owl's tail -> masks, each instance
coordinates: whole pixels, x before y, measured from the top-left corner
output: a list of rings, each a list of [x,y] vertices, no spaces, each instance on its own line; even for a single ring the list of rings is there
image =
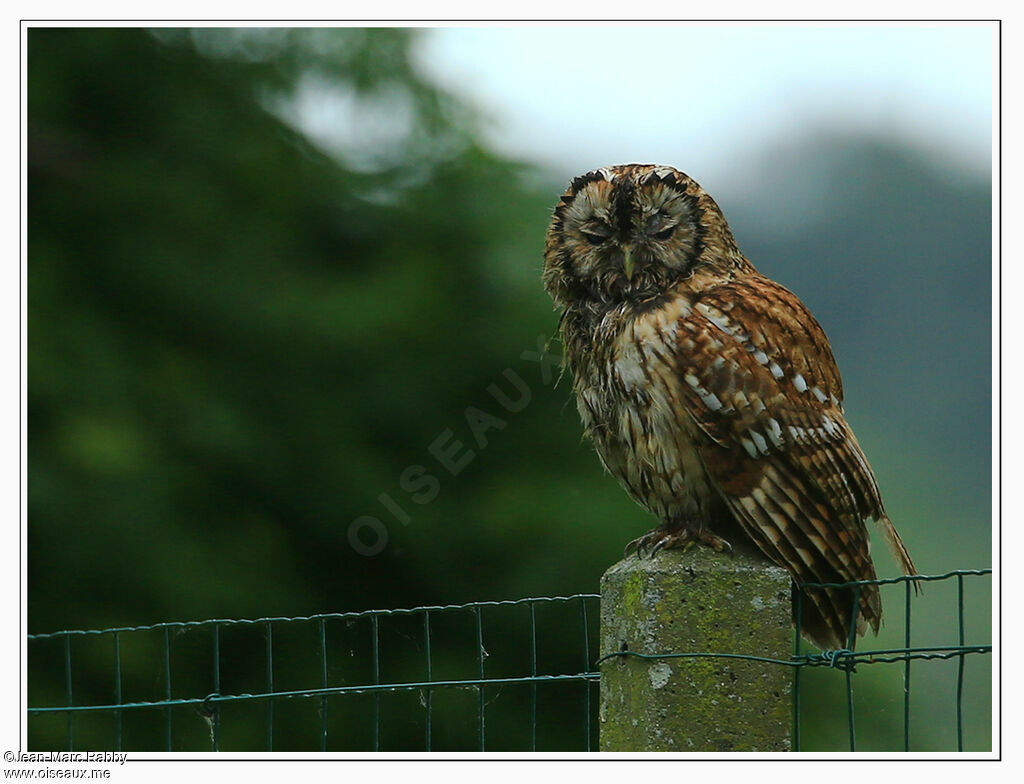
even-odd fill
[[[877,522],[880,529],[892,553],[904,575],[913,575],[917,574],[916,568],[899,534],[888,517],[883,514]],[[919,586],[915,582],[915,591]]]
[[[799,587],[794,583],[793,593],[794,621],[806,637],[823,650],[853,648],[856,637],[864,635],[869,625],[877,634],[881,619],[881,601],[878,585],[867,585],[839,588]],[[917,571],[909,552],[889,518],[882,513],[877,523],[903,575],[915,575]],[[914,582],[915,591],[919,592],[919,585]],[[855,627],[855,634],[851,634],[851,627]]]
[[[854,649],[856,638],[864,634],[869,626],[877,634],[881,618],[881,602],[878,587],[874,585],[838,588],[821,588],[814,586],[799,587],[794,583],[792,592],[794,622],[802,634],[822,650]]]

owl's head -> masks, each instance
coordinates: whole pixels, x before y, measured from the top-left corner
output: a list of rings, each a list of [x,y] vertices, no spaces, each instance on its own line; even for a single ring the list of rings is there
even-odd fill
[[[704,265],[736,266],[745,263],[734,242],[730,231],[715,201],[690,177],[669,166],[630,164],[597,169],[574,179],[557,205],[546,237],[544,284],[556,304],[563,307],[571,303],[599,306],[631,301],[637,302],[657,297]]]

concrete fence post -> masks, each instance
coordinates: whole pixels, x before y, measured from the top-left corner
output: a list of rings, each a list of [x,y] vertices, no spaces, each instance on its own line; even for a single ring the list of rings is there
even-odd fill
[[[789,574],[753,553],[719,554],[703,546],[686,551],[660,551],[654,557],[630,555],[606,571],[601,582],[601,655],[626,650],[647,654],[712,652],[745,654],[787,660],[792,652],[793,637]],[[784,665],[727,658],[674,658],[649,660],[619,655],[602,661],[600,685],[600,749],[606,751],[790,751],[793,668]]]

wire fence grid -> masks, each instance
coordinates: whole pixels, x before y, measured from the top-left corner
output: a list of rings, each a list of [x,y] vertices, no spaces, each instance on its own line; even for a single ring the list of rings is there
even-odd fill
[[[988,569],[844,584],[886,586],[903,594],[902,645],[853,650],[807,652],[798,633],[789,660],[724,651],[647,654],[620,650],[601,656],[598,650],[599,595],[589,594],[289,617],[221,619],[29,635],[29,747],[43,749],[139,751],[261,750],[590,751],[597,749],[600,663],[612,657],[747,659],[792,668],[794,678],[792,743],[793,750],[858,750],[858,712],[890,729],[901,724],[903,751],[933,747],[928,738],[912,735],[912,694],[931,697],[951,678],[931,678],[926,661],[955,663],[948,723],[955,728],[955,750],[965,750],[964,695],[972,693],[965,663],[992,651],[990,642],[968,641],[965,629],[965,586],[992,574]],[[915,640],[911,634],[913,582],[954,584],[955,622],[943,626],[943,637]],[[898,704],[892,682],[857,703],[854,686],[871,664],[901,668]],[[822,717],[845,727],[843,744],[814,733]],[[840,692],[813,676],[824,670],[841,682]],[[802,590],[839,586],[807,584]]]

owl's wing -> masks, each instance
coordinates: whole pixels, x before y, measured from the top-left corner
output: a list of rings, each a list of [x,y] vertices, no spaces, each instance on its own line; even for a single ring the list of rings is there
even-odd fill
[[[841,379],[824,331],[794,294],[762,276],[754,275],[705,290],[677,325],[678,362],[684,408],[710,439],[700,450],[708,474],[743,529],[772,561],[789,568],[797,582],[845,582],[875,578],[864,520],[877,520],[907,574],[914,572],[913,565],[884,510],[873,473],[843,415]],[[805,631],[824,647],[845,647],[854,603],[859,604],[858,631],[862,633],[865,621],[877,631],[882,610],[876,586],[864,586],[856,597],[848,591],[809,590],[810,606],[805,608]]]

